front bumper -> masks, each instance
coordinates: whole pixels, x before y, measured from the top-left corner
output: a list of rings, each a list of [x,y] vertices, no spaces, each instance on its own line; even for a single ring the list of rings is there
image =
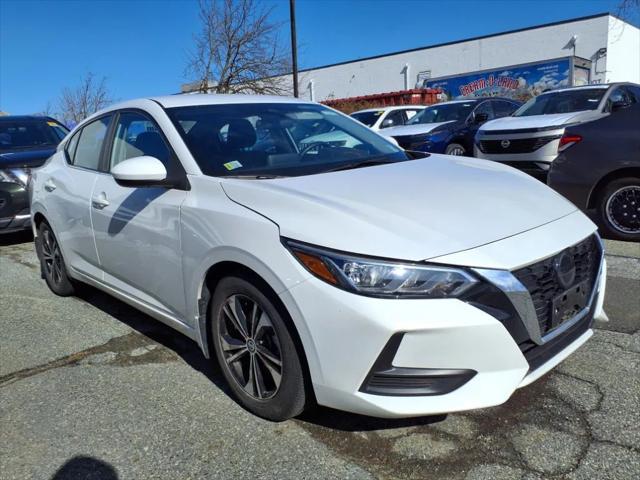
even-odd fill
[[[22,186],[14,183],[0,182],[0,233],[5,233],[22,230],[30,228],[30,215],[28,193]]]
[[[342,291],[314,278],[301,283],[280,295],[295,321],[304,320],[312,346],[305,345],[305,350],[313,349],[315,361],[310,361],[314,391],[320,404],[347,411],[379,417],[405,417],[444,413],[495,406],[505,402],[517,389],[530,383],[546,373],[590,338],[593,318],[601,316],[606,274],[603,263],[597,280],[589,310],[572,328],[548,342],[544,348],[533,349],[515,333],[512,326],[471,302],[454,299],[420,300],[396,300],[369,298]],[[403,395],[381,390],[379,381],[374,389],[367,387],[374,371],[390,372],[394,370],[415,370],[428,380],[431,373],[443,376],[450,375],[443,384],[436,379],[426,384],[413,382],[414,389]],[[391,357],[381,368],[380,358],[389,354],[389,344],[395,342]]]

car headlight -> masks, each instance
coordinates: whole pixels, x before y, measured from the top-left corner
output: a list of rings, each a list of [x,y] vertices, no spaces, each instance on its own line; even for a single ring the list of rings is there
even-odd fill
[[[9,169],[0,169],[0,181],[10,183],[15,183],[20,185],[26,187],[29,181],[30,177],[30,170],[26,168],[11,168]]]
[[[460,296],[480,281],[466,270],[438,265],[416,264],[408,262],[381,260],[327,250],[290,240],[284,239],[284,243],[302,265],[311,273],[322,280],[335,286],[359,294],[377,297],[404,298],[450,298]]]

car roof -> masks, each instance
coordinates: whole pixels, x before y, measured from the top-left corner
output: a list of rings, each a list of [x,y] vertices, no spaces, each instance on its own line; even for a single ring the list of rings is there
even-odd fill
[[[154,101],[166,108],[189,106],[228,104],[247,103],[296,103],[305,104],[316,103],[291,97],[271,95],[230,94],[178,94],[169,96],[151,97],[150,100]]]
[[[559,92],[580,90],[587,89],[608,89],[615,86],[626,85],[636,86],[640,86],[640,85],[630,82],[611,82],[613,83],[597,84],[591,84],[575,86],[556,89],[541,93],[541,94],[546,94]]]
[[[358,113],[373,112],[384,111],[384,112],[393,110],[414,109],[423,109],[427,107],[423,105],[397,105],[395,106],[390,106],[375,108],[371,108],[359,110],[351,113],[353,114]]]
[[[12,121],[10,122],[20,121],[24,122],[29,121],[57,121],[51,117],[47,116],[39,115],[7,115],[5,116],[0,116],[0,122],[5,122]]]

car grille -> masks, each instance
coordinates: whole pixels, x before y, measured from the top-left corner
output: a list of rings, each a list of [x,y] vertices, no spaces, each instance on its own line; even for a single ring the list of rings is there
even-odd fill
[[[582,282],[586,282],[588,292],[593,292],[600,266],[601,258],[601,248],[596,235],[592,235],[581,242],[565,250],[573,259],[576,270],[575,279],[570,287],[563,287],[560,283],[554,268],[554,260],[557,256],[551,257],[513,272],[514,276],[526,287],[532,297],[542,336],[557,326],[552,324],[553,315],[552,308],[553,300],[569,288]]]
[[[514,139],[508,139],[509,143],[507,147],[503,146],[502,142],[507,140],[480,140],[479,145],[480,150],[484,153],[491,154],[498,154],[509,153],[513,154],[528,153],[532,152],[540,148],[554,140],[560,138],[560,136],[556,136],[536,137],[532,138]]]

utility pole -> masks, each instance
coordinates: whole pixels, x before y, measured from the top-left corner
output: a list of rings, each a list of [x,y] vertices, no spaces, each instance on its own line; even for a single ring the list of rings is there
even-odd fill
[[[296,24],[295,19],[295,0],[289,0],[290,6],[290,17],[291,39],[292,65],[293,85],[293,89],[294,97],[299,98],[298,83],[298,77],[297,54]]]

